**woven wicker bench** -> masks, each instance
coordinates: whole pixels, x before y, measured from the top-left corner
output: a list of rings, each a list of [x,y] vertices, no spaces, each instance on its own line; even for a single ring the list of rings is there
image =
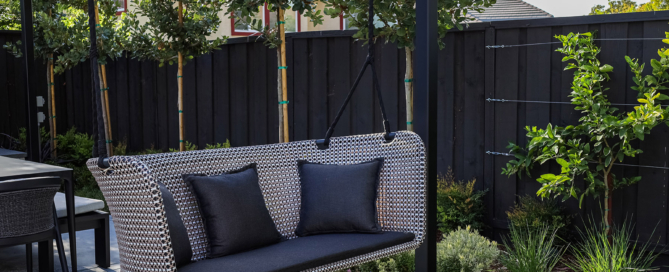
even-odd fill
[[[161,194],[156,181],[162,182],[172,194],[187,231],[193,252],[192,263],[181,270],[190,271],[219,271],[226,266],[231,271],[236,271],[234,262],[245,262],[245,271],[293,271],[297,268],[309,271],[334,271],[416,248],[423,242],[425,231],[425,154],[422,140],[413,132],[399,131],[391,143],[384,143],[383,134],[374,134],[331,138],[330,147],[321,151],[313,140],[257,146],[132,156],[115,156],[108,159],[110,167],[106,172],[97,166],[97,159],[88,160],[88,165],[105,197],[114,221],[119,247],[121,267],[124,271],[176,271],[174,256]],[[288,241],[269,247],[216,259],[205,259],[207,239],[196,201],[181,177],[183,173],[219,174],[252,163],[257,163],[261,189],[268,209],[279,231]],[[377,203],[378,220],[385,234],[346,234],[336,237],[324,235],[297,238],[294,232],[299,221],[300,199],[300,184],[297,168],[297,159],[329,164],[355,164],[373,159],[383,157],[385,162],[381,172]],[[291,252],[299,253],[299,248],[319,250],[319,246],[330,250],[320,255],[295,260],[305,263],[275,267],[259,264],[291,258]],[[409,241],[401,234],[411,234]]]

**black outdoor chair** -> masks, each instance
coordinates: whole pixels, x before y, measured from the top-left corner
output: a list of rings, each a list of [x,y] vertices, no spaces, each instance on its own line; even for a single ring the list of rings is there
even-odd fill
[[[56,216],[53,199],[61,184],[59,177],[39,177],[4,181],[0,182],[0,247],[5,247],[26,244],[26,271],[32,271],[32,243],[56,240],[62,271],[68,271],[62,238],[61,238],[58,224],[55,224]]]

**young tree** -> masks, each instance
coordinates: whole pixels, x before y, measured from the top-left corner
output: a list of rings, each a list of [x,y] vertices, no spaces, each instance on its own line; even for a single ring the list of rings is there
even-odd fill
[[[278,0],[254,0],[250,2],[245,0],[231,0],[227,13],[232,17],[237,16],[241,18],[235,22],[250,25],[252,29],[258,32],[258,39],[263,39],[266,46],[277,49],[277,58],[279,65],[277,72],[278,116],[279,118],[279,142],[289,142],[289,134],[287,90],[287,66],[285,50],[285,27],[286,23],[284,17],[285,10],[291,10],[296,11],[310,19],[314,26],[323,23],[323,17],[320,11],[315,11],[316,7],[316,1]],[[248,19],[261,12],[266,2],[269,10],[276,13],[277,19],[277,24],[264,26],[262,20]]]
[[[566,36],[557,36],[564,46],[556,51],[566,54],[562,61],[569,62],[566,70],[575,70],[571,93],[572,103],[582,114],[578,124],[560,127],[549,124],[546,129],[526,128],[529,141],[525,147],[521,147],[514,143],[509,143],[510,152],[515,154],[516,159],[509,162],[501,173],[511,176],[516,173],[520,176],[524,169],[528,175],[535,164],[543,164],[549,161],[555,161],[562,167],[559,174],[543,174],[536,180],[543,185],[536,194],[542,197],[562,195],[564,200],[571,197],[578,198],[580,204],[587,195],[598,196],[604,194],[605,223],[609,232],[613,220],[612,216],[613,190],[638,182],[642,177],[618,177],[611,172],[616,162],[622,162],[627,157],[633,157],[643,152],[631,146],[634,141],[643,141],[646,134],[650,134],[653,128],[669,119],[669,108],[662,108],[661,101],[668,100],[669,96],[660,93],[669,82],[669,49],[659,49],[660,60],[651,60],[652,71],[650,75],[642,76],[644,64],[639,64],[637,59],[625,58],[635,76],[633,79],[636,84],[632,89],[638,91],[639,105],[634,107],[634,111],[624,112],[612,106],[607,97],[605,83],[610,79],[608,74],[614,68],[607,64],[602,65],[597,57],[601,50],[595,45],[591,33],[577,34],[570,33]],[[583,177],[587,187],[583,190],[575,186],[574,181],[577,176]]]
[[[669,10],[669,0],[652,0],[646,3],[639,5],[635,1],[629,0],[608,0],[608,7],[603,5],[596,5],[592,7],[589,15],[616,14],[620,13],[643,12],[666,10]]]
[[[127,14],[123,19],[124,26],[130,34],[127,47],[133,57],[146,60],[157,60],[161,66],[166,62],[171,65],[176,61],[178,65],[177,79],[178,83],[178,96],[180,151],[185,151],[183,108],[183,64],[197,56],[208,53],[217,48],[226,41],[227,37],[218,37],[208,40],[218,29],[221,23],[218,13],[223,10],[224,0],[197,1],[193,0],[138,0],[134,3],[137,12]],[[140,22],[140,17],[148,19],[145,23]]]
[[[34,38],[35,57],[43,60],[47,65],[47,79],[48,85],[47,98],[51,144],[51,156],[56,157],[57,142],[56,137],[57,122],[54,79],[55,75],[60,74],[82,62],[88,58],[90,45],[88,41],[89,30],[87,21],[86,0],[35,0],[33,4]],[[116,40],[122,38],[114,34],[119,22],[115,19],[115,1],[103,1],[101,5],[105,19],[101,26],[104,30],[98,33],[99,39]],[[106,61],[106,57],[115,58],[122,50],[116,41],[115,44],[106,50],[101,52],[101,61]],[[17,12],[15,15],[2,15],[8,18],[20,18],[19,11],[12,7],[18,6],[18,0],[8,0],[5,4],[10,12]],[[23,55],[19,48],[20,41],[15,44],[8,43],[3,46],[19,58]]]
[[[381,38],[389,42],[397,43],[399,48],[404,48],[406,53],[405,87],[407,123],[407,130],[413,130],[413,56],[416,20],[415,6],[416,0],[386,1],[374,0],[375,18],[375,37],[368,37],[368,11],[369,7],[368,0],[327,0],[325,14],[335,17],[342,15],[347,19],[349,27],[357,28],[358,32],[353,37],[361,40],[372,41]],[[450,29],[455,27],[462,30],[467,23],[474,18],[467,15],[471,11],[482,12],[484,7],[490,7],[497,0],[448,0],[446,1],[438,1],[438,31],[439,37],[438,41],[440,48],[445,48],[442,39]]]

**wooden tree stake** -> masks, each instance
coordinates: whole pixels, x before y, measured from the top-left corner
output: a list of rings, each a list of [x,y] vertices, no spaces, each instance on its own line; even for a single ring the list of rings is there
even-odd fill
[[[281,70],[282,103],[283,121],[283,126],[284,132],[283,137],[284,142],[289,142],[290,138],[289,137],[288,109],[287,80],[286,42],[285,35],[285,29],[284,12],[283,8],[278,10],[279,22],[279,30],[281,42],[280,50],[281,60],[281,66],[284,68],[279,70]]]
[[[179,135],[180,139],[179,141],[180,151],[185,151],[184,129],[183,106],[183,56],[182,52],[178,52],[178,74],[177,78],[178,82],[178,99],[179,121]],[[183,5],[180,0],[178,3],[178,12],[179,26],[183,28]]]
[[[283,105],[281,102],[283,99],[282,69],[277,69],[277,87],[278,109],[279,127],[278,131],[279,137],[279,142],[284,142],[284,129],[283,125],[284,121],[283,109]],[[281,63],[281,49],[277,47],[277,59],[280,67]]]
[[[56,113],[55,92],[54,73],[53,56],[51,53],[49,63],[49,69],[48,74],[50,91],[49,92],[49,109],[50,117],[49,115],[50,123],[49,121],[50,126],[51,146],[52,157],[55,159],[57,155],[56,122]]]
[[[101,72],[101,90],[103,93],[104,98],[103,102],[106,119],[105,120],[105,127],[106,131],[105,134],[107,138],[106,140],[108,148],[107,152],[109,156],[113,156],[113,144],[111,143],[112,139],[112,131],[111,126],[110,113],[108,93],[109,90],[107,82],[106,73],[106,65],[99,65]],[[96,25],[100,25],[99,13],[97,3],[94,6],[95,11],[95,15]],[[100,48],[102,48],[104,43],[100,39]]]
[[[406,57],[405,85],[406,108],[406,112],[407,130],[409,131],[413,131],[413,66],[413,52],[409,47],[405,47]]]

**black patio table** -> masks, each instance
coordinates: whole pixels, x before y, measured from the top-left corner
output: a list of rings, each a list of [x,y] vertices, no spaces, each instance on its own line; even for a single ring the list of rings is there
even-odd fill
[[[57,176],[65,181],[65,186],[66,204],[68,228],[70,247],[70,253],[71,267],[72,271],[76,271],[77,264],[76,251],[76,236],[74,202],[74,190],[73,169],[46,164],[0,156],[0,182],[7,180],[35,177]],[[39,254],[40,264],[40,271],[44,271],[43,259],[43,254]]]

